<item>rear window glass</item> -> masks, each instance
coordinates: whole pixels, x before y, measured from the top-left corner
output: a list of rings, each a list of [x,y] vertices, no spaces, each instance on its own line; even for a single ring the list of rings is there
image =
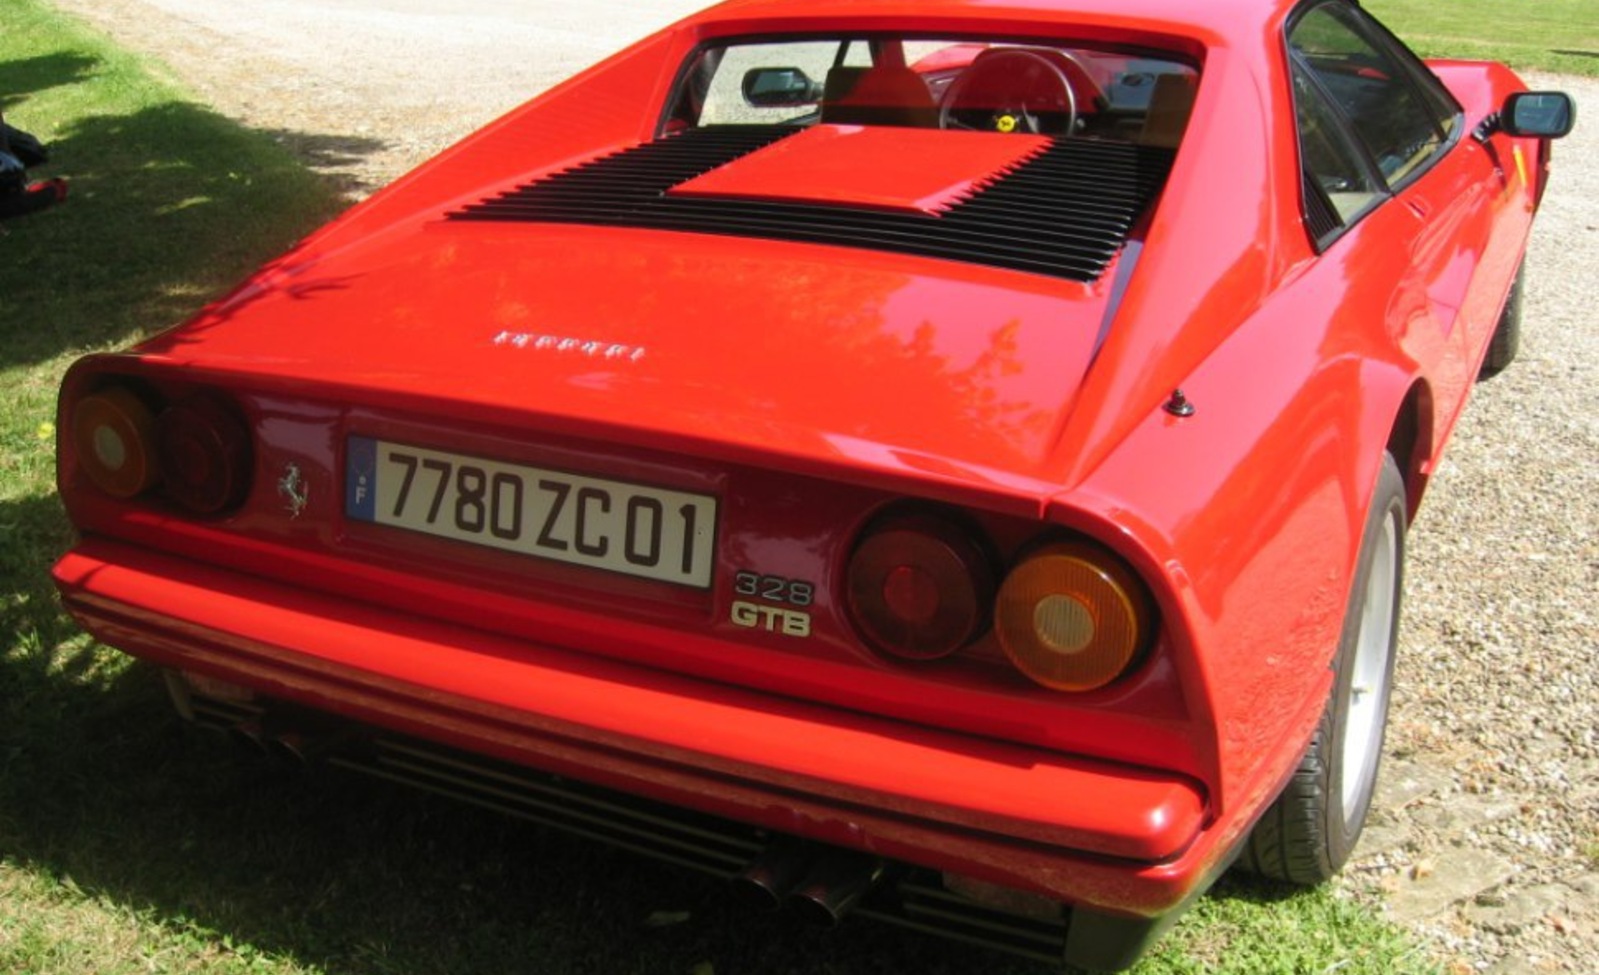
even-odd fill
[[[1101,138],[1175,147],[1186,124],[1197,87],[1197,72],[1176,58],[1114,52],[1064,44],[871,35],[779,41],[726,42],[701,49],[683,73],[668,115],[668,131],[719,125],[877,125]]]

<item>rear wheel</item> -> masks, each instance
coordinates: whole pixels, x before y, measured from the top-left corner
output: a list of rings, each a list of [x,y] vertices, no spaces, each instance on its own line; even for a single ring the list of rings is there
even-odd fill
[[[1333,667],[1333,688],[1315,735],[1291,780],[1254,828],[1237,863],[1242,869],[1278,880],[1307,885],[1325,882],[1343,866],[1356,844],[1370,809],[1386,726],[1400,607],[1406,514],[1404,483],[1393,457],[1385,454],[1365,527],[1356,574]]]
[[[1493,378],[1513,363],[1519,350],[1523,300],[1524,267],[1518,269],[1500,319],[1497,324],[1484,360],[1479,371],[1478,380]]]

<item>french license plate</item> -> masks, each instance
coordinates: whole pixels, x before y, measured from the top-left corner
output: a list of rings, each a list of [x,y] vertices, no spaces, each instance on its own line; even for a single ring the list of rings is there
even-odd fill
[[[350,437],[347,443],[346,515],[354,519],[531,556],[699,588],[710,587],[717,513],[715,497],[504,462],[362,437]]]

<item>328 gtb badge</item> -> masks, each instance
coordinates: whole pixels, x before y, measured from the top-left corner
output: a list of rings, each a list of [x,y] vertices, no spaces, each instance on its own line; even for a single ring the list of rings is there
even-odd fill
[[[733,601],[730,608],[730,622],[739,627],[763,630],[797,638],[808,638],[811,632],[811,616],[807,611],[790,607],[809,607],[814,602],[815,586],[807,581],[741,570],[734,574],[734,592],[739,598]]]

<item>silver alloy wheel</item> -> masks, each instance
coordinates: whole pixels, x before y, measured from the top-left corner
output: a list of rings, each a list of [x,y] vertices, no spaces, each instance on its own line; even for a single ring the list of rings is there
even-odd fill
[[[1321,716],[1296,770],[1271,805],[1260,816],[1241,850],[1238,863],[1242,869],[1278,880],[1305,885],[1325,883],[1346,863],[1361,835],[1373,798],[1387,719],[1401,605],[1407,511],[1405,482],[1394,456],[1385,452],[1367,512],[1336,653],[1331,665],[1333,684]]]
[[[1395,633],[1394,618],[1397,607],[1398,542],[1397,511],[1385,513],[1367,576],[1357,644],[1350,662],[1351,678],[1349,701],[1343,725],[1340,760],[1342,768],[1340,798],[1346,823],[1358,817],[1363,796],[1369,796],[1380,756],[1386,715],[1387,685],[1391,674],[1390,661]]]

